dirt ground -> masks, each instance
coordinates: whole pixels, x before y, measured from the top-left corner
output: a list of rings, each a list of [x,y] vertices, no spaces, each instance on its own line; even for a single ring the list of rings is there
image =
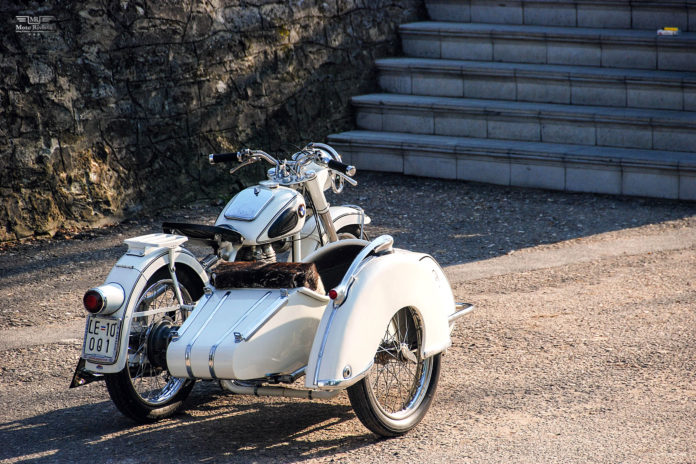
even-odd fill
[[[0,462],[409,462],[652,462],[696,463],[696,208],[692,203],[527,190],[371,173],[358,173],[359,186],[332,200],[362,205],[372,218],[369,235],[393,234],[397,246],[431,253],[444,265],[458,300],[475,303],[477,309],[456,324],[452,347],[443,359],[443,369],[434,404],[422,423],[410,433],[397,439],[381,440],[360,425],[344,393],[328,402],[234,396],[223,393],[214,382],[198,382],[183,413],[154,425],[136,426],[120,415],[109,399],[104,384],[97,383],[69,391],[67,387],[80,352],[84,312],[79,305],[84,290],[101,282],[124,249],[122,239],[156,230],[163,219],[210,223],[223,205],[197,204],[108,228],[0,248]]]

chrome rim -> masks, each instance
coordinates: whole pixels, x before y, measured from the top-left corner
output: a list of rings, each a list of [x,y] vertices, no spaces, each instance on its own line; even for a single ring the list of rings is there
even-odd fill
[[[375,356],[373,368],[366,378],[367,391],[376,406],[388,418],[394,420],[402,420],[411,415],[423,401],[432,372],[432,358],[423,359],[420,354],[422,343],[422,332],[419,321],[414,311],[409,308],[403,308],[393,316],[388,326]]]
[[[167,402],[175,396],[183,386],[187,379],[172,377],[167,370],[154,366],[149,362],[147,354],[147,341],[151,331],[159,322],[166,320],[175,326],[180,326],[188,315],[188,311],[179,308],[172,279],[165,279],[157,282],[151,286],[143,293],[135,307],[136,312],[152,311],[162,308],[178,308],[174,310],[131,318],[129,343],[128,370],[133,388],[143,402],[149,405],[156,406]],[[189,305],[193,300],[185,287],[179,285],[184,303]]]

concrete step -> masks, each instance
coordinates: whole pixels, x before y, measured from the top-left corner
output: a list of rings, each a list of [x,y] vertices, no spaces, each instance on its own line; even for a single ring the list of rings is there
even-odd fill
[[[696,155],[691,153],[592,147],[567,144],[556,144],[414,134],[394,132],[352,131],[329,136],[329,142],[343,154],[345,161],[361,169],[402,173],[412,175],[483,182],[496,184],[570,191],[631,195],[690,200],[696,200]]]
[[[351,98],[356,111],[356,123],[358,128],[373,131],[404,132],[410,133],[555,143],[570,143],[580,145],[615,147],[692,152],[696,150],[696,112],[653,110],[516,102],[392,94],[371,94]]]
[[[426,0],[426,6],[431,19],[438,21],[449,21],[528,25],[630,29],[646,29],[654,31],[665,26],[679,27],[683,31],[696,31],[696,2],[692,0],[663,0],[657,1],[643,0],[639,1],[631,0],[507,0],[503,2],[496,2],[488,0]]]
[[[690,32],[674,36],[657,36],[654,31],[587,28],[574,28],[473,23],[429,22],[403,24],[400,29],[404,53],[412,57],[519,63],[550,64],[636,69],[651,69],[685,71],[696,71],[696,33]]]
[[[379,84],[384,91],[392,93],[551,103],[696,111],[696,73],[683,72],[573,66],[434,59],[405,57],[376,60]]]

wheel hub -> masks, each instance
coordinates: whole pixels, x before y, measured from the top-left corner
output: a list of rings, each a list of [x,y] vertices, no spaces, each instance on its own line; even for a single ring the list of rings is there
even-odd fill
[[[171,320],[164,318],[153,325],[150,331],[146,345],[146,352],[148,360],[153,367],[167,370],[166,357],[167,348],[172,338],[172,334],[178,327],[173,326]]]

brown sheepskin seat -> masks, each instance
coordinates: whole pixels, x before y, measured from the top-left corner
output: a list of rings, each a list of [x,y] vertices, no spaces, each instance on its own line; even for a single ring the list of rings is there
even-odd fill
[[[315,264],[311,263],[271,263],[249,262],[223,262],[216,267],[211,279],[213,286],[219,289],[242,288],[294,288],[305,287],[325,295],[325,290]]]

